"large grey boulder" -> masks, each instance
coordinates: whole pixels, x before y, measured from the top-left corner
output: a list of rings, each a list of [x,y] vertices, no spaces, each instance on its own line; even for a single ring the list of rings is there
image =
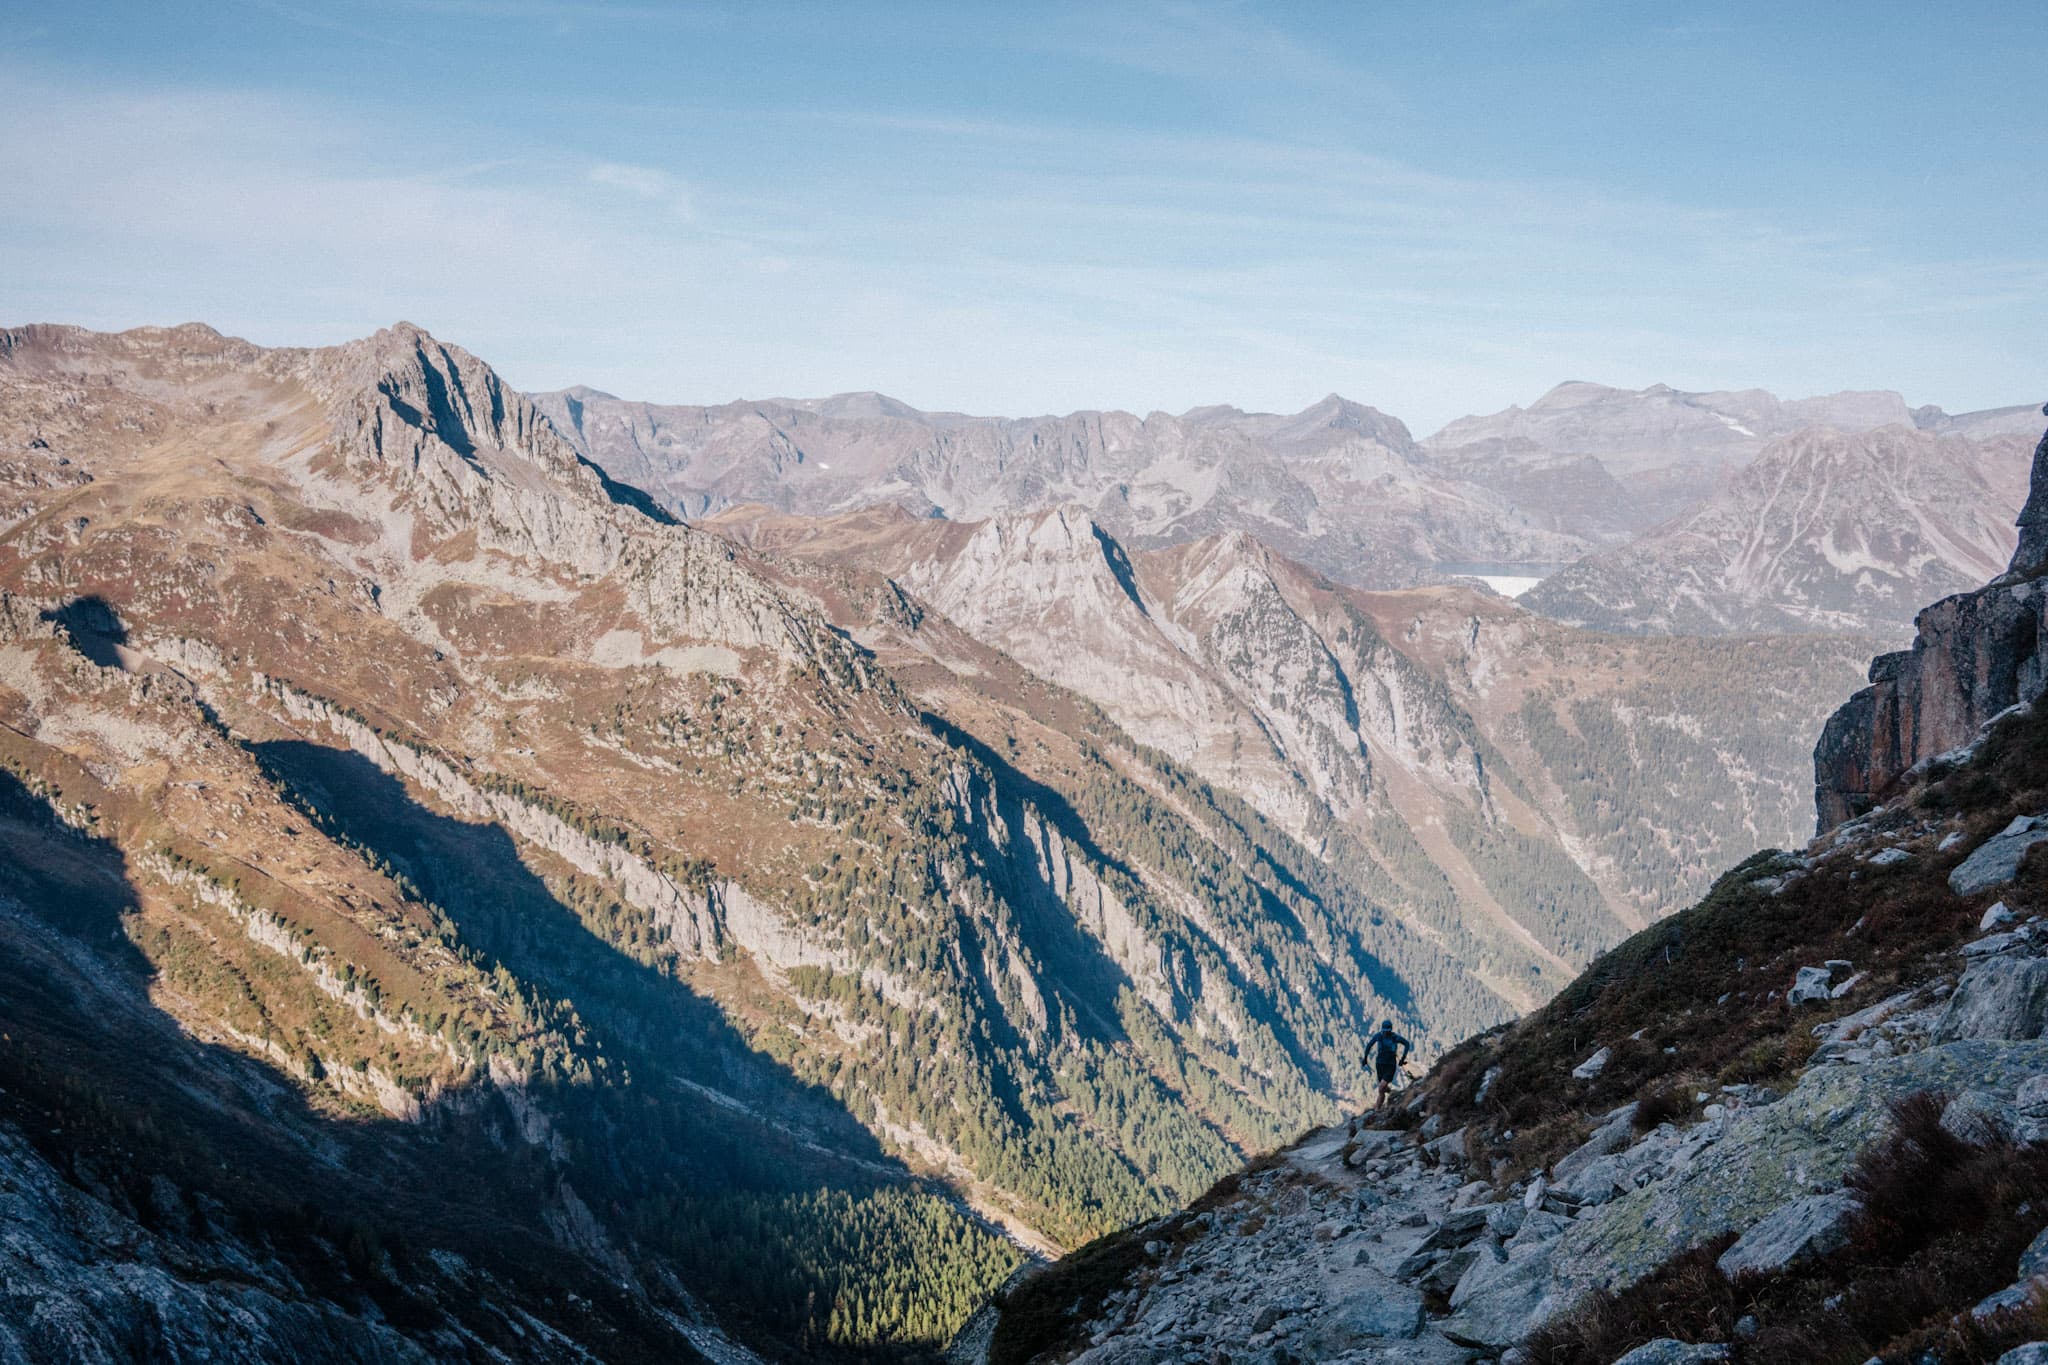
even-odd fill
[[[1501,1262],[1482,1256],[1471,1265],[1450,1296],[1451,1315],[1437,1323],[1438,1330],[1454,1342],[1497,1351],[1520,1341],[1563,1305],[1551,1300],[1551,1250],[1555,1240],[1527,1245]]]
[[[1629,1167],[1622,1154],[1612,1154],[1594,1158],[1567,1177],[1560,1177],[1553,1188],[1560,1195],[1581,1207],[1605,1204],[1634,1186]]]
[[[1552,1170],[1553,1179],[1559,1184],[1566,1184],[1575,1175],[1600,1158],[1619,1151],[1628,1146],[1637,1105],[1631,1103],[1611,1113],[1582,1145],[1556,1162]]]
[[[2048,816],[2018,816],[2005,829],[1982,844],[1949,874],[1949,887],[1958,895],[1966,896],[2011,882],[2017,875],[2020,864],[2027,850],[2037,843],[2048,841]]]
[[[1996,1365],[2048,1365],[2048,1342],[2036,1342],[2023,1345],[2006,1352],[1998,1358]]]
[[[1973,1089],[1956,1096],[1945,1106],[1941,1118],[1941,1126],[1953,1135],[1967,1142],[1985,1143],[2016,1131],[2017,1117],[2014,1105],[1993,1093]]]
[[[1618,1358],[1612,1365],[1693,1365],[1697,1362],[1716,1362],[1730,1360],[1730,1348],[1724,1344],[1688,1344],[1669,1338],[1662,1338],[1644,1344]]]
[[[1793,985],[1788,989],[1786,997],[1787,1003],[1795,1006],[1806,1003],[1824,1002],[1830,998],[1830,987],[1831,971],[1825,967],[1803,966],[1797,969]]]
[[[1323,1359],[1342,1354],[1379,1340],[1415,1338],[1422,1324],[1424,1305],[1420,1291],[1387,1281],[1352,1294],[1335,1303],[1307,1341],[1313,1349],[1312,1358]]]
[[[2039,1039],[2048,1028],[2048,959],[1997,957],[1975,962],[1964,973],[1946,1011],[1935,1028],[1932,1039],[1936,1044],[1971,1039],[2002,1040]]]
[[[1598,1076],[1611,1058],[1611,1049],[1603,1046],[1573,1069],[1571,1073],[1575,1079],[1590,1080]]]
[[[1850,1225],[1860,1208],[1858,1201],[1848,1193],[1839,1192],[1800,1199],[1775,1210],[1744,1233],[1717,1261],[1718,1268],[1731,1280],[1744,1273],[1775,1273],[1837,1249],[1846,1242]]]

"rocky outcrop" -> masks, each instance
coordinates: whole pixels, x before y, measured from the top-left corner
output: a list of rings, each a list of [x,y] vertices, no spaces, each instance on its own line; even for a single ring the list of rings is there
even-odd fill
[[[2018,519],[2019,540],[2011,565],[2012,573],[2034,575],[2048,568],[2048,433],[2044,433],[2040,445],[2036,448],[2027,501]],[[2048,416],[2048,406],[2044,406],[2043,413]]]
[[[2048,659],[2042,652],[2043,629],[2048,626],[2048,498],[2048,435],[2035,450],[2031,493],[2020,515],[2021,537],[2007,572],[1983,588],[1944,599],[1919,613],[1916,639],[1909,650],[1879,657],[1870,667],[1869,686],[1853,696],[1828,722],[1815,751],[1816,809],[1821,833],[1882,803],[1920,764],[1970,743],[1987,722],[2009,708],[2034,701],[2048,686]]]

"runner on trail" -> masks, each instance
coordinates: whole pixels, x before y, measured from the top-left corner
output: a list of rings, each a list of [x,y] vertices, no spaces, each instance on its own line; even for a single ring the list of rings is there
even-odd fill
[[[1383,1020],[1378,1032],[1370,1037],[1366,1052],[1367,1060],[1373,1064],[1378,1078],[1378,1107],[1385,1107],[1401,1066],[1406,1060],[1412,1048],[1410,1041],[1394,1031],[1393,1020]]]

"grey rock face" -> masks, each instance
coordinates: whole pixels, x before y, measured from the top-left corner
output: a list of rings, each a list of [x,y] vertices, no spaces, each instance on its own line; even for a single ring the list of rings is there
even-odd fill
[[[2018,874],[2019,867],[2028,849],[2041,842],[2048,841],[2048,819],[2041,816],[2017,817],[2000,833],[1987,840],[1951,872],[1948,885],[1957,895],[1966,896],[2011,882]]]
[[[1566,1304],[1594,1284],[1623,1288],[1679,1252],[1725,1231],[1744,1231],[1787,1204],[1839,1184],[1862,1149],[1883,1132],[1891,1099],[1914,1091],[1982,1089],[2002,1095],[2014,1094],[2022,1081],[2048,1070],[2048,1043],[1963,1041],[1853,1066],[1811,1068],[1789,1094],[1767,1107],[1741,1110],[1722,1122],[1721,1135],[1656,1181],[1576,1219],[1549,1247],[1553,1303]],[[1702,1122],[1685,1138],[1688,1147],[1709,1124]]]
[[[1837,1249],[1846,1241],[1849,1225],[1861,1208],[1855,1197],[1840,1192],[1801,1199],[1781,1208],[1754,1225],[1716,1261],[1720,1270],[1731,1279],[1745,1273],[1773,1273]]]
[[[1520,1341],[1540,1319],[1552,1289],[1551,1252],[1554,1242],[1535,1244],[1499,1262],[1487,1257],[1474,1262],[1449,1298],[1453,1313],[1440,1328],[1452,1340],[1487,1348],[1500,1349]]]
[[[2000,1356],[1996,1365],[2048,1365],[2048,1342],[2035,1342],[2017,1347]]]
[[[1934,1029],[1935,1042],[1951,1042],[1966,1039],[2026,1040],[2040,1038],[2048,1026],[2048,959],[2005,957],[1994,957],[1974,963],[1965,971],[1943,1017]]]
[[[1985,1298],[1972,1308],[1971,1313],[1974,1318],[1983,1320],[2024,1308],[2038,1300],[2048,1287],[2048,1280],[2036,1278],[2022,1280]]]
[[[1552,1176],[1561,1184],[1565,1184],[1597,1159],[1618,1151],[1629,1145],[1637,1105],[1631,1103],[1612,1113],[1581,1146],[1557,1161],[1552,1168]]]
[[[1628,1163],[1617,1153],[1594,1158],[1575,1170],[1570,1176],[1560,1176],[1555,1186],[1557,1193],[1581,1207],[1605,1204],[1613,1199],[1625,1188],[1632,1188]]]
[[[2048,566],[2048,434],[2044,434],[2035,452],[2028,497],[2018,519],[2019,538],[2011,564],[2011,571],[2020,574],[2034,574]],[[2048,415],[2048,406],[2044,406],[2042,415]]]
[[[1981,1090],[1969,1090],[1951,1100],[1942,1113],[1941,1124],[1944,1129],[1965,1141],[1982,1142],[2013,1132],[2015,1127],[2016,1107],[2000,1096]]]

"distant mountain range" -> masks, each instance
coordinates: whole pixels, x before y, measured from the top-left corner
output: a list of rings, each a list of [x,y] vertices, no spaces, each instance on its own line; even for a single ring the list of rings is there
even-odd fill
[[[1900,635],[1918,602],[1981,578],[1983,567],[2010,554],[2010,512],[2038,408],[2025,405],[1954,415],[1880,391],[1785,401],[1760,390],[1704,393],[1566,383],[1526,407],[1456,421],[1420,443],[1397,418],[1334,395],[1290,417],[1202,407],[1179,415],[1108,412],[1011,420],[919,411],[876,393],[692,407],[626,402],[586,388],[535,395],[535,402],[587,457],[689,519],[747,504],[813,517],[887,503],[920,515],[968,522],[1071,506],[1132,549],[1159,548],[1237,530],[1345,584],[1384,590],[1469,576],[1541,578],[1593,555],[1585,570],[1530,598],[1534,608],[1609,628],[1726,631],[1840,629]],[[1718,514],[1711,509],[1752,497],[1736,476],[1770,451],[1775,477],[1826,495],[1831,542],[1820,544],[1814,511],[1786,497]],[[1859,460],[1887,472],[1876,482],[1791,467],[1842,445],[1786,439],[1821,429],[1872,443]],[[1734,535],[1752,561],[1769,546],[1780,578],[1730,566],[1724,583],[1696,545]],[[1659,599],[1664,584],[1689,582],[1680,602]],[[1928,529],[1899,539],[1902,517]]]
[[[1199,408],[1180,415],[1097,412],[1019,419],[920,413],[881,395],[855,394],[808,402],[780,400],[692,408],[628,402],[583,389],[535,395],[535,402],[587,456],[689,518],[752,502],[795,514],[826,515],[885,502],[959,522],[1078,504],[1103,528],[1136,547],[1171,544],[1238,529],[1343,580],[1367,586],[1406,586],[1440,579],[1440,562],[1565,562],[1584,552],[1586,543],[1537,523],[1488,488],[1435,471],[1400,420],[1334,395],[1291,417],[1248,413],[1226,407]]]
[[[1893,391],[1850,392],[1786,401],[1763,390],[1688,393],[1662,385],[1631,391],[1576,381],[1558,385],[1528,407],[1455,420],[1422,444],[1444,471],[1491,481],[1528,509],[1552,512],[1562,528],[1603,543],[1641,532],[1682,513],[1712,493],[1729,471],[1748,465],[1773,440],[1813,426],[1858,433],[1891,426],[1978,438],[2036,434],[2038,405],[2020,405],[1952,416],[1933,406],[1912,409]]]
[[[1999,434],[1976,440],[1893,425],[1853,434],[1831,427],[1808,428],[1773,442],[1691,510],[1619,547],[1588,556],[1541,583],[1522,600],[1535,611],[1596,629],[1703,634],[1838,630],[1903,634],[1927,602],[1975,587],[1999,572],[2014,551],[2016,517],[2025,499],[2034,434]]]

